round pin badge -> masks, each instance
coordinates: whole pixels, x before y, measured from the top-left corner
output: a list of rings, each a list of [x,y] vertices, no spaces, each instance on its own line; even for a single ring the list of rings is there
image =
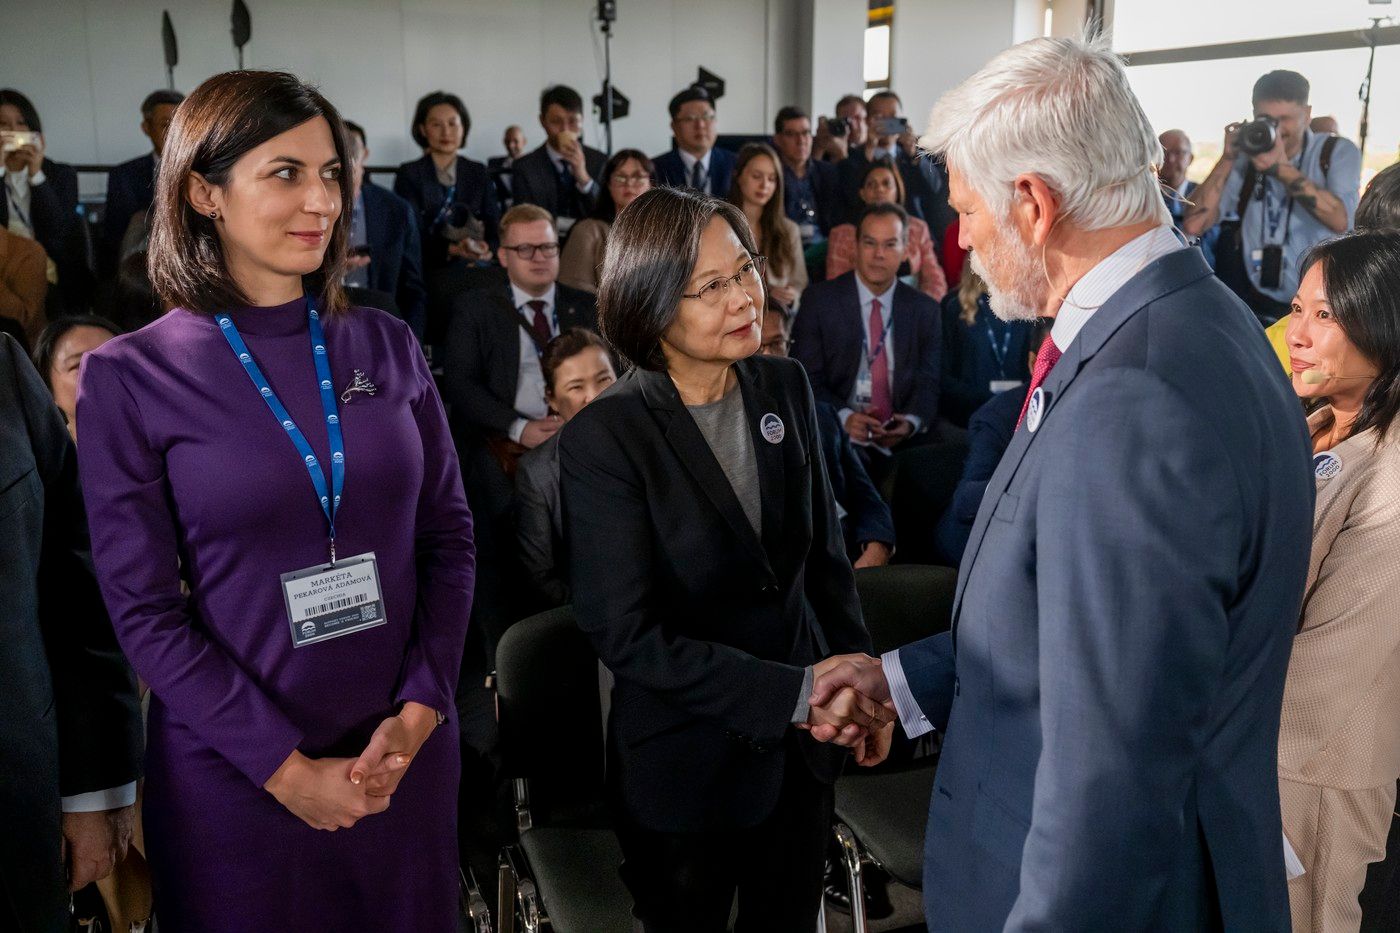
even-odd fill
[[[772,444],[780,444],[785,436],[785,425],[779,416],[774,413],[767,413],[760,420],[760,431],[765,440]]]
[[[1026,424],[1029,432],[1034,433],[1038,428],[1045,412],[1046,402],[1046,394],[1043,387],[1038,387],[1031,396],[1027,409],[1026,418]]]
[[[1334,478],[1342,472],[1343,466],[1342,460],[1333,453],[1322,453],[1315,456],[1313,460],[1314,472],[1317,479],[1325,481]]]

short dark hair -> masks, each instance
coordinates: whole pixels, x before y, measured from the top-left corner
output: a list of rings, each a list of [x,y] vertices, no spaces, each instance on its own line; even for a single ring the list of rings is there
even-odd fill
[[[566,85],[559,84],[548,87],[542,92],[540,99],[539,113],[542,117],[550,105],[556,105],[570,113],[583,113],[583,100],[577,91]]]
[[[833,115],[837,115],[841,109],[849,104],[856,103],[860,104],[865,109],[866,103],[863,97],[857,94],[846,94],[837,101],[833,109]]]
[[[1356,230],[1373,229],[1400,229],[1400,163],[1395,163],[1382,170],[1373,178],[1360,199],[1355,215],[1354,226]]]
[[[36,132],[42,132],[42,125],[39,113],[27,96],[17,90],[10,88],[2,88],[0,92],[0,106],[10,105],[19,110],[22,118],[30,130]]]
[[[422,148],[428,148],[428,138],[421,128],[426,122],[429,113],[435,106],[446,105],[453,107],[457,112],[463,127],[462,143],[460,148],[465,146],[471,127],[471,121],[469,113],[461,98],[457,95],[438,90],[421,97],[416,106],[411,128],[411,135],[415,143]]]
[[[557,369],[564,361],[591,347],[600,349],[607,353],[611,364],[611,349],[605,340],[598,334],[586,328],[575,327],[565,331],[551,339],[543,349],[540,360],[540,364],[544,379],[546,394],[552,394],[554,389],[554,376]]]
[[[680,112],[681,107],[687,103],[699,101],[709,103],[711,107],[715,108],[715,101],[709,92],[703,86],[696,84],[684,89],[671,98],[668,109],[671,119],[676,119]]]
[[[342,283],[352,199],[345,130],[337,110],[317,89],[286,72],[232,71],[213,76],[202,83],[175,112],[156,182],[148,250],[148,268],[153,286],[164,303],[207,314],[250,303],[230,273],[214,222],[189,204],[186,188],[190,174],[198,173],[214,186],[227,185],[233,165],[246,153],[274,137],[317,117],[326,119],[342,170],[338,176],[342,209],[332,228],[320,269],[302,278],[308,291],[320,296],[323,313],[336,314],[347,306]]]
[[[185,95],[177,91],[166,89],[154,90],[144,98],[141,105],[141,112],[144,119],[149,119],[157,107],[164,105],[178,106],[184,101]]]
[[[367,147],[367,136],[363,127],[355,121],[345,120],[344,123],[347,132],[358,136],[362,147]]]
[[[866,101],[867,107],[876,100],[881,99],[891,99],[902,109],[902,101],[898,94],[891,90],[883,90],[874,94]]]
[[[57,348],[63,337],[72,330],[81,326],[90,326],[106,330],[114,336],[120,335],[123,331],[117,324],[106,318],[95,315],[81,315],[77,316],[55,318],[46,325],[38,336],[33,350],[32,359],[46,386],[52,391],[51,372]]]
[[[1253,88],[1252,104],[1256,105],[1268,101],[1285,101],[1307,106],[1309,102],[1310,88],[1308,80],[1297,72],[1286,70],[1275,70],[1264,75],[1257,80]]]
[[[856,222],[856,233],[859,238],[865,222],[871,217],[890,216],[898,218],[901,222],[904,234],[907,238],[909,223],[909,216],[906,210],[900,205],[896,203],[878,203],[865,206],[858,214]]]
[[[696,264],[704,231],[715,216],[722,217],[751,256],[758,253],[749,225],[741,210],[721,199],[687,189],[661,187],[643,194],[618,216],[608,236],[597,301],[600,325],[604,335],[624,359],[643,369],[662,371],[667,367],[660,340],[674,320]]]
[[[608,159],[598,180],[599,193],[595,207],[590,216],[610,224],[616,219],[617,208],[610,189],[611,176],[627,161],[632,160],[637,162],[650,177],[652,186],[657,185],[657,177],[652,160],[639,149],[623,149],[616,152]]]
[[[1306,275],[1312,266],[1321,263],[1326,296],[1335,321],[1356,349],[1378,367],[1378,373],[1367,392],[1351,430],[1352,436],[1375,427],[1378,442],[1384,439],[1400,410],[1400,230],[1367,230],[1327,240],[1311,248],[1303,259],[1301,275]]]
[[[780,108],[775,117],[774,126],[774,136],[783,133],[785,123],[793,120],[804,119],[810,119],[808,113],[803,109],[797,106],[790,105]]]

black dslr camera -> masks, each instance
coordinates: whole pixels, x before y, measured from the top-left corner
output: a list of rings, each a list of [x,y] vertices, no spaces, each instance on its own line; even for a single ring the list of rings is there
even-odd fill
[[[837,138],[845,137],[847,135],[848,127],[847,121],[843,118],[833,116],[825,119],[825,124],[830,136]]]
[[[1262,155],[1273,150],[1277,142],[1278,130],[1278,121],[1271,116],[1262,116],[1244,123],[1238,128],[1236,138],[1238,149],[1245,154],[1252,156]]]

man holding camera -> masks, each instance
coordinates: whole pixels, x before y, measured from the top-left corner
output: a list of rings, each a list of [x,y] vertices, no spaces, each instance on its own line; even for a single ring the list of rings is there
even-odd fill
[[[1253,121],[1227,126],[1222,157],[1193,195],[1194,206],[1188,209],[1181,225],[1187,236],[1201,236],[1223,218],[1216,263],[1217,275],[1243,299],[1266,326],[1285,315],[1298,286],[1298,262],[1308,247],[1349,230],[1359,197],[1361,157],[1355,145],[1343,138],[1310,131],[1309,83],[1300,73],[1275,70],[1258,79],[1253,90]]]
[[[852,146],[846,159],[839,164],[839,176],[846,212],[845,222],[853,222],[864,206],[860,193],[864,172],[871,162],[886,159],[898,165],[905,190],[904,208],[911,214],[927,222],[936,242],[941,242],[944,230],[954,217],[948,208],[948,191],[946,173],[937,162],[918,153],[916,136],[902,112],[902,102],[896,93],[887,90],[874,94],[867,103],[867,134],[864,146]]]

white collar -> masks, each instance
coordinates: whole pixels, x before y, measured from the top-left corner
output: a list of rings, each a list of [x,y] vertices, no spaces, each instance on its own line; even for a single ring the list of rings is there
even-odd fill
[[[694,166],[698,161],[702,166],[704,171],[708,173],[713,149],[706,152],[704,156],[698,158],[690,153],[678,147],[677,151],[687,172],[693,171]]]
[[[1146,266],[1157,259],[1176,251],[1185,248],[1170,225],[1160,225],[1132,240],[1099,262],[1077,281],[1062,304],[1052,329],[1051,336],[1057,348],[1066,351],[1082,328],[1098,309]]]
[[[864,316],[864,309],[868,308],[872,300],[878,298],[881,302],[883,313],[888,314],[892,308],[892,297],[899,283],[897,277],[884,292],[877,295],[870,290],[858,273],[854,273],[862,315]]]
[[[531,301],[539,300],[545,303],[545,313],[552,312],[555,302],[556,286],[552,283],[547,292],[537,298],[524,291],[512,282],[510,286],[512,293],[514,306],[517,310],[526,306]]]

